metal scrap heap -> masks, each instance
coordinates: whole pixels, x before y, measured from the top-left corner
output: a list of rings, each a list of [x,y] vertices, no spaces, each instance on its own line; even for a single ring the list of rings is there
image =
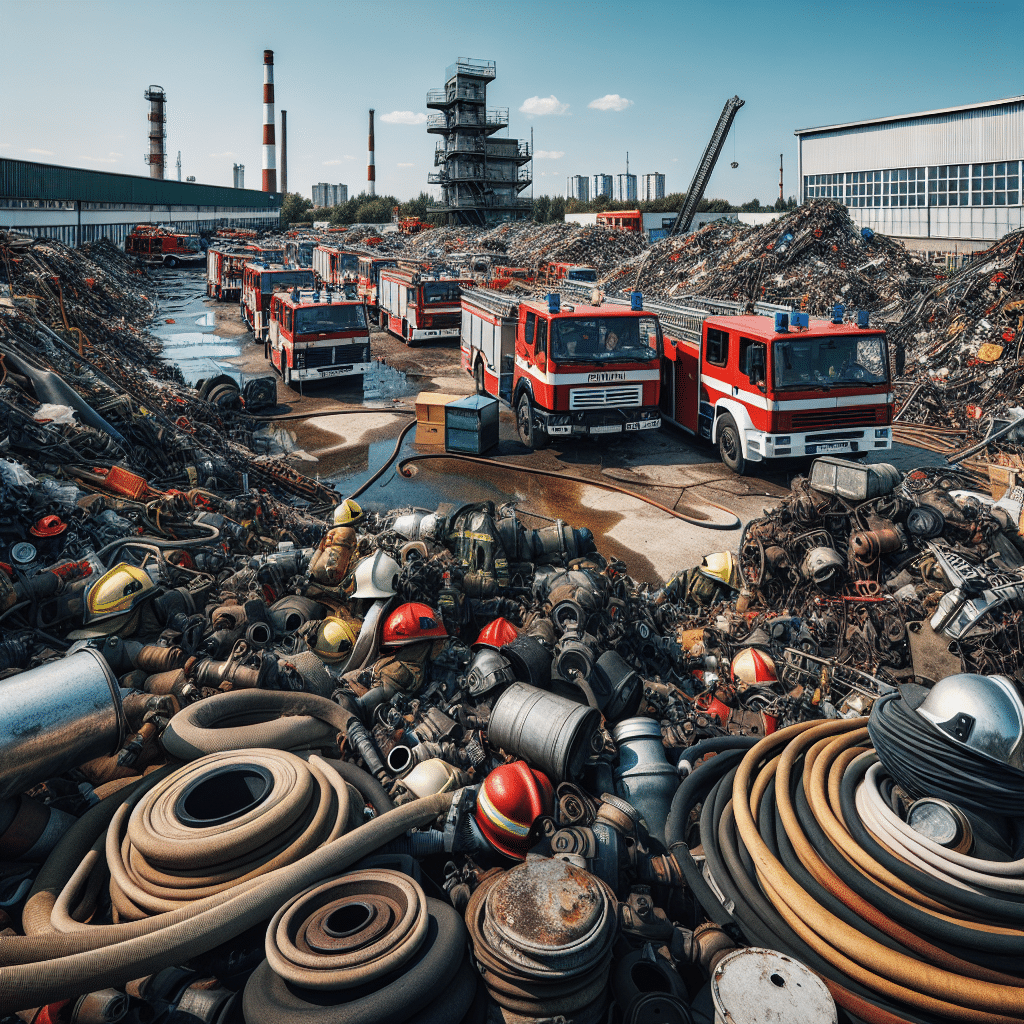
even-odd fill
[[[2,463],[5,514],[39,516],[24,540],[5,532],[0,550],[0,842],[3,855],[0,1010],[26,1020],[381,1021],[668,1021],[707,1024],[768,1006],[799,1022],[1024,1019],[1017,894],[1024,784],[1022,491],[994,501],[961,475],[819,459],[780,506],[745,528],[738,550],[717,552],[657,590],[634,582],[623,563],[602,557],[589,532],[488,503],[366,513],[352,499],[297,519],[237,485],[126,499],[123,474],[36,478],[16,459]]]

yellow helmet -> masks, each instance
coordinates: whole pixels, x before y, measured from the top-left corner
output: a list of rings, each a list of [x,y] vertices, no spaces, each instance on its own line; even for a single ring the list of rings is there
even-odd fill
[[[347,658],[351,652],[356,640],[356,635],[351,625],[345,620],[336,616],[330,616],[311,624],[307,638],[307,642],[319,658],[326,663],[337,663]]]
[[[351,526],[362,519],[363,513],[359,504],[351,498],[347,498],[335,508],[333,520],[334,526]]]
[[[84,628],[68,634],[69,639],[88,639],[133,631],[137,623],[139,607],[143,602],[154,595],[157,587],[146,571],[139,567],[128,563],[120,563],[98,578],[87,590],[83,615]]]
[[[733,589],[740,589],[742,579],[736,557],[730,552],[717,552],[706,555],[698,569],[701,574],[711,579],[725,584]]]

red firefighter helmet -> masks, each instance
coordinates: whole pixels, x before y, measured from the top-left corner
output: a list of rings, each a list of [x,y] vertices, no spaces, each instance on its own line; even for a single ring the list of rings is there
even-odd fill
[[[37,537],[46,538],[56,536],[62,533],[66,530],[66,524],[56,515],[52,514],[41,517],[30,529],[30,534]]]
[[[554,793],[552,784],[544,774],[530,768],[524,760],[496,767],[485,779],[478,794],[475,818],[480,829],[487,839],[498,851],[515,860],[524,860],[528,849],[528,836],[536,818],[554,813]]]
[[[401,605],[387,619],[384,626],[382,644],[386,647],[397,647],[419,642],[427,639],[444,638],[448,636],[441,617],[426,604],[413,602]]]
[[[730,673],[733,682],[739,686],[746,687],[773,683],[778,681],[776,666],[772,658],[764,652],[755,647],[749,647],[740,651],[734,658],[731,664]]]
[[[517,628],[507,619],[503,617],[498,617],[482,629],[472,647],[476,649],[483,647],[490,647],[498,650],[518,637],[519,633]]]

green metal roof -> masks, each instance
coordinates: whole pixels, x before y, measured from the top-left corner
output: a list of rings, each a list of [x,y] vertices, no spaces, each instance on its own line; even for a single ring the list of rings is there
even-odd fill
[[[243,207],[280,209],[284,194],[196,183],[182,182],[0,158],[0,197],[24,199],[165,205]]]

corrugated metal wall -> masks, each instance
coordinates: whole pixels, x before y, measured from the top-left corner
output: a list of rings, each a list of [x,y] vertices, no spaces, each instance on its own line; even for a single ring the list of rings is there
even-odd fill
[[[801,153],[801,174],[806,175],[838,172],[1011,160],[1024,158],[1024,102],[1016,102],[1005,106],[955,112],[926,118],[869,125],[811,135],[798,136]]]
[[[143,177],[0,158],[0,197],[12,199],[57,200],[78,200],[84,202],[125,203],[196,206],[279,208],[283,198],[281,194],[211,185],[153,179]]]

